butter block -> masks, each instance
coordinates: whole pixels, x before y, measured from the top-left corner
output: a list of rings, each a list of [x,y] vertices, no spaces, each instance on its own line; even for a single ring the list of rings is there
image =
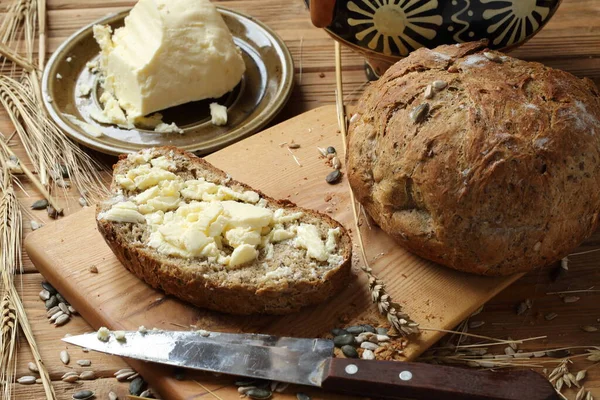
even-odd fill
[[[126,111],[129,120],[163,109],[192,101],[219,97],[232,90],[239,82],[245,70],[245,66],[240,49],[235,45],[232,35],[216,8],[207,0],[140,0],[125,19],[125,25],[112,33],[109,26],[94,26],[94,35],[101,49],[101,69],[105,76],[105,88],[117,98],[120,106]]]

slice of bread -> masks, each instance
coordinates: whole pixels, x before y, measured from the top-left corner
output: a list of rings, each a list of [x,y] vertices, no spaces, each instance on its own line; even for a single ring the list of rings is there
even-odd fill
[[[302,307],[322,302],[344,288],[350,276],[352,239],[339,223],[328,216],[315,211],[303,209],[286,200],[275,200],[233,179],[201,158],[172,147],[163,147],[144,150],[128,156],[121,156],[119,161],[113,168],[112,197],[97,206],[97,225],[107,243],[126,268],[151,286],[197,306],[233,314],[283,314],[296,311]],[[156,214],[168,222],[173,215],[190,207],[205,207],[210,204],[209,200],[220,204],[237,202],[251,204],[260,212],[271,210],[274,216],[281,217],[276,225],[261,228],[261,243],[254,246],[255,257],[234,266],[232,254],[236,245],[235,238],[225,233],[215,240],[220,248],[217,256],[190,255],[186,253],[189,248],[183,234],[172,230],[164,234],[164,225],[152,225]],[[159,205],[171,204],[159,212],[142,204],[140,193],[162,184],[160,179],[137,178],[135,185],[127,177],[133,178],[141,165],[146,169],[158,166],[179,186],[192,187],[190,182],[206,181],[219,186],[219,193],[226,192],[226,200],[215,199],[214,195],[207,195],[210,199],[190,199],[189,193],[178,191],[179,200],[176,206],[163,196]],[[273,239],[275,230],[298,233],[301,225],[319,236],[321,240],[319,257],[309,250],[311,246],[297,233],[294,237]],[[126,217],[115,217],[114,206],[132,209]],[[326,260],[322,253],[325,244],[328,252]],[[171,238],[168,244],[164,243],[165,238]]]

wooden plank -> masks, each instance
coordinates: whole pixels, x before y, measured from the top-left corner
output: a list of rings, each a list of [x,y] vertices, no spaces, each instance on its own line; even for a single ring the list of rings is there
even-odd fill
[[[95,329],[104,324],[113,329],[135,329],[140,325],[170,329],[177,323],[181,326],[196,325],[208,330],[258,332],[288,336],[317,337],[327,333],[333,326],[349,323],[383,323],[370,303],[366,277],[359,270],[357,261],[352,265],[357,278],[343,292],[328,303],[288,316],[241,317],[224,315],[194,308],[169,298],[150,288],[125,270],[104,243],[95,226],[94,211],[90,209],[60,220],[27,236],[26,248],[34,264],[86,318]],[[329,186],[323,179],[330,170],[319,156],[315,146],[342,148],[334,106],[327,106],[306,113],[211,155],[206,158],[233,176],[276,198],[286,197],[302,206],[327,212],[351,230],[353,225],[347,183]],[[390,295],[399,297],[412,317],[431,328],[450,329],[518,277],[490,278],[468,275],[437,266],[407,252],[376,227],[364,230],[365,243],[375,273],[387,283]],[[143,375],[152,377],[161,393],[173,393],[173,399],[183,398],[197,388],[182,385],[157,375],[155,369],[137,365]],[[426,331],[406,349],[407,359],[414,358],[442,336],[439,332]],[[294,153],[302,166],[297,165],[285,146],[279,144],[293,141],[301,145]],[[87,268],[95,264],[101,273],[92,275]]]

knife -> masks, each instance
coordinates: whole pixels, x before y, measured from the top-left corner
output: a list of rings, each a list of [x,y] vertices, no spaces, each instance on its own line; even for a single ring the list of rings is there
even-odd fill
[[[247,377],[320,387],[327,390],[377,398],[393,399],[496,400],[559,400],[557,393],[549,382],[541,375],[530,370],[505,372],[479,371],[420,363],[333,358],[334,343],[330,340],[281,337],[259,334],[237,334],[201,331],[176,331],[153,330],[145,332],[133,331],[125,332],[124,340],[117,340],[112,332],[106,342],[99,340],[96,332],[63,338],[65,342],[97,351],[125,357],[175,366]]]

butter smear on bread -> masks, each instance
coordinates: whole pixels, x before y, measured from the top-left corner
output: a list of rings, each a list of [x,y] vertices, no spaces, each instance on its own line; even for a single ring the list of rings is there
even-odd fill
[[[245,65],[239,48],[235,45],[232,35],[217,9],[207,0],[140,0],[125,19],[125,25],[113,32],[109,26],[94,25],[94,35],[101,48],[100,68],[105,78],[104,87],[118,102],[119,108],[124,109],[129,122],[150,113],[192,101],[219,97],[232,90],[240,81],[245,70]],[[121,120],[124,115],[117,115]]]
[[[264,260],[272,260],[275,244],[286,241],[295,248],[305,250],[307,262],[326,263],[332,266],[339,266],[345,259],[337,252],[340,228],[329,228],[326,237],[322,237],[316,225],[301,222],[304,212],[291,212],[282,208],[268,208],[268,202],[252,190],[238,191],[224,185],[208,181],[201,177],[196,179],[185,179],[178,174],[175,162],[164,156],[153,158],[149,151],[127,156],[135,165],[124,174],[116,175],[114,180],[119,190],[111,200],[112,207],[98,214],[98,219],[116,222],[144,224],[150,233],[144,244],[162,254],[182,258],[201,258],[231,268],[236,268],[256,260],[262,251]]]

